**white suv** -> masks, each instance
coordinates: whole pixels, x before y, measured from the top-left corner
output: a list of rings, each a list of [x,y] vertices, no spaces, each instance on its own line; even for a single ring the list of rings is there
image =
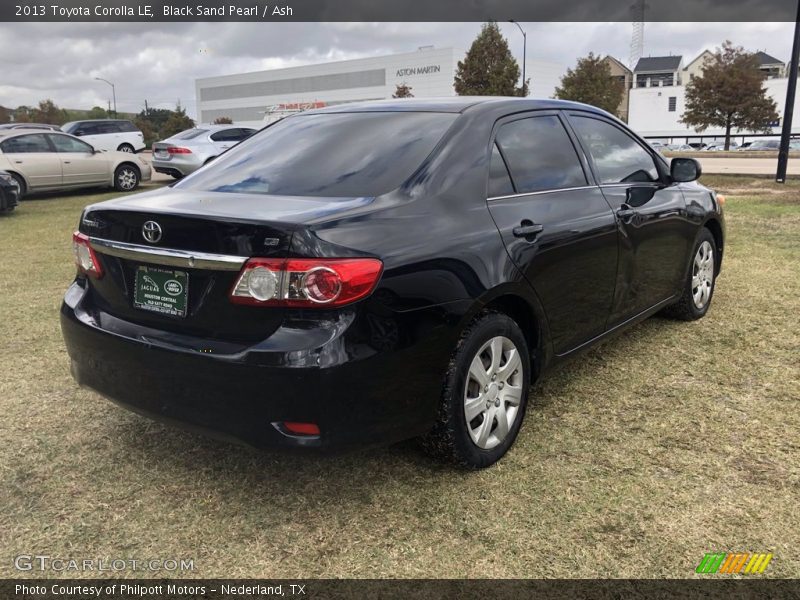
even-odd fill
[[[98,150],[107,151],[118,151],[134,153],[143,150],[145,146],[143,134],[131,121],[123,120],[99,119],[70,122],[62,126],[62,131],[79,137]]]

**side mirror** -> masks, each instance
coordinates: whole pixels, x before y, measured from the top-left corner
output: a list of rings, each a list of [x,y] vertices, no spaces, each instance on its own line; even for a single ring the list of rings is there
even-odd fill
[[[72,134],[79,137],[84,135],[84,131],[82,130],[77,130]]]
[[[690,182],[699,179],[702,173],[702,168],[700,162],[693,158],[679,158],[677,157],[672,159],[670,166],[670,174],[673,181],[678,183],[683,182]]]

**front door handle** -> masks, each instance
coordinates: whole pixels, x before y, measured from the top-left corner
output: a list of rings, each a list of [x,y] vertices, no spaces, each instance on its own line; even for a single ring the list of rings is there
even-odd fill
[[[515,237],[519,237],[530,238],[534,237],[543,231],[543,225],[534,223],[528,220],[523,220],[519,226],[513,228],[512,232]]]
[[[616,215],[621,219],[627,219],[632,217],[636,214],[636,210],[624,204],[620,209],[617,210]]]

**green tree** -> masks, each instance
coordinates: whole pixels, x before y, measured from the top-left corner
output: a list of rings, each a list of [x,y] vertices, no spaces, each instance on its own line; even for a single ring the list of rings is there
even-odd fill
[[[186,115],[185,110],[179,103],[161,128],[159,132],[162,139],[170,137],[180,132],[194,127],[195,125],[194,121]]]
[[[624,93],[624,83],[619,80],[612,78],[610,67],[606,61],[590,52],[587,57],[579,58],[574,69],[568,69],[566,73],[562,78],[560,87],[556,87],[555,98],[580,102],[595,106],[616,115]]]
[[[769,123],[779,119],[776,103],[767,96],[763,83],[764,76],[759,70],[759,64],[755,55],[735,46],[729,40],[716,50],[713,59],[706,62],[701,77],[696,77],[686,85],[686,110],[682,116],[682,122],[701,132],[710,127],[725,128],[725,150],[729,150],[731,129],[771,133]]]
[[[31,115],[32,109],[25,105],[19,105],[13,112],[13,117],[14,122],[23,123],[28,123],[32,122]]]
[[[101,119],[108,118],[108,114],[107,110],[99,106],[95,106],[87,112],[86,119]]]
[[[46,123],[44,124],[63,125],[66,121],[66,116],[65,111],[56,106],[52,100],[47,99],[39,102],[38,107],[31,110],[30,115],[31,122]]]
[[[11,120],[12,113],[11,109],[7,108],[3,106],[0,106],[0,123],[9,123]]]
[[[233,124],[233,120],[230,118],[226,116],[221,116],[216,118],[215,118],[212,124],[219,125],[226,125]]]
[[[405,83],[395,85],[396,89],[392,96],[394,98],[413,98],[412,88]]]
[[[158,132],[154,127],[152,121],[141,114],[133,118],[134,125],[142,132],[144,139],[144,143],[149,148],[152,144],[160,139]]]
[[[496,22],[488,22],[483,25],[481,31],[473,42],[463,61],[458,62],[455,80],[455,89],[458,95],[519,96],[527,93],[528,81],[524,82],[523,90],[516,86],[520,76],[520,69],[509,48],[507,41],[502,35]]]

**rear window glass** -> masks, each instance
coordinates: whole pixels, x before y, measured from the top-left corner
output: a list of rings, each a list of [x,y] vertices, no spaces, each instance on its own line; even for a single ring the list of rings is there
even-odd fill
[[[184,131],[174,135],[171,139],[182,140],[187,140],[195,138],[207,132],[209,130],[196,128]]]
[[[297,115],[283,119],[242,142],[218,158],[212,164],[181,181],[174,187],[189,190],[279,195],[345,197],[376,196],[397,188],[409,178],[431,152],[458,115],[446,113],[402,112],[334,113]]]

